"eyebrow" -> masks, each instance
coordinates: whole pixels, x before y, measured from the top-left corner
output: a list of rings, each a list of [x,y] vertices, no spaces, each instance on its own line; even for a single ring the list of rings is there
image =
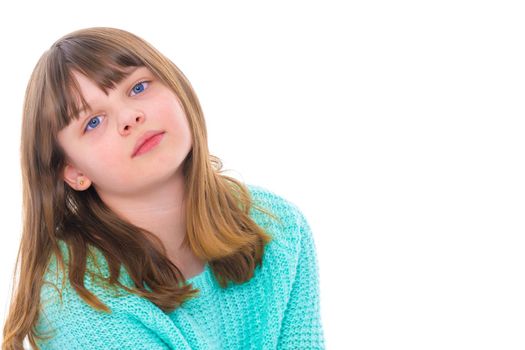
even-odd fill
[[[118,83],[115,85],[119,85],[121,84],[140,68],[144,67],[142,66],[129,66],[131,67],[127,67],[123,68],[124,72],[124,74],[122,80]],[[82,107],[78,108],[77,118],[78,120],[80,118],[80,114],[87,111],[91,111],[91,107],[84,108],[86,107],[80,106]],[[86,102],[88,106],[90,104]]]

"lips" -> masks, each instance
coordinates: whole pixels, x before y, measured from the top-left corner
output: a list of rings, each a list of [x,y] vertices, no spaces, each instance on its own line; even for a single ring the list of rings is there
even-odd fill
[[[137,141],[133,150],[132,156],[130,157],[134,157],[140,149],[147,141],[153,137],[164,133],[164,131],[158,130],[150,130],[152,131],[148,131],[141,135]]]

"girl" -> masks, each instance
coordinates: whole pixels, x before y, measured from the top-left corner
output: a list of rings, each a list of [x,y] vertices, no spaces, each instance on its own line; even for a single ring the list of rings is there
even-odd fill
[[[324,349],[323,331],[320,317],[318,268],[313,237],[306,219],[296,205],[261,187],[245,184],[223,174],[221,160],[209,154],[206,127],[199,101],[186,77],[171,61],[142,39],[126,31],[110,28],[89,28],[71,33],[59,39],[40,58],[31,76],[25,96],[21,146],[24,209],[22,238],[18,255],[20,274],[4,328],[3,349],[21,349],[26,336],[34,349]]]

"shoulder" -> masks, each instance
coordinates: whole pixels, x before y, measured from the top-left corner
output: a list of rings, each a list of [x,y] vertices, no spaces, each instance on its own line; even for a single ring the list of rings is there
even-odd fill
[[[297,204],[278,193],[261,186],[251,184],[247,184],[247,186],[250,191],[253,201],[260,205],[263,205],[264,207],[272,209],[275,213],[286,216],[288,215],[295,216],[301,213],[299,208]]]
[[[299,205],[289,199],[278,193],[261,186],[250,184],[246,184],[250,192],[254,204],[270,212],[278,218],[278,221],[273,220],[266,215],[252,209],[250,215],[257,223],[264,228],[268,228],[280,244],[287,245],[296,250],[300,242],[303,229],[308,227],[307,221]]]
[[[304,216],[299,207],[296,203],[286,198],[280,194],[261,186],[250,184],[246,184],[249,190],[253,201],[256,205],[261,206],[280,218],[287,225],[297,225],[301,219]]]
[[[69,265],[70,253],[66,243],[60,240],[58,243],[63,259],[64,265],[62,270],[59,265],[58,258],[54,253],[50,257],[47,268],[43,277],[43,283],[40,291],[41,303],[41,308],[53,307],[62,308],[65,306],[84,304],[84,301],[73,287],[70,280],[71,273]],[[107,262],[102,253],[90,246],[86,262],[85,274],[83,279],[84,287],[99,301],[108,306],[111,310],[116,298],[129,294],[121,288],[114,287],[109,288],[107,283],[110,273]],[[121,272],[119,276],[119,281],[125,285],[130,286],[131,280],[124,272],[121,265]]]
[[[103,312],[93,307],[92,301],[86,302],[72,286],[68,278],[68,267],[66,266],[65,281],[62,277],[62,272],[57,270],[56,259],[53,255],[52,262],[49,267],[41,290],[39,312],[35,328],[38,334],[51,338],[44,340],[38,340],[39,349],[83,349],[81,350],[136,348],[147,349],[168,349],[166,342],[162,339],[167,329],[173,329],[173,333],[177,333],[169,319],[153,305],[145,300],[133,295],[127,295],[123,291],[117,296],[110,288],[104,288],[87,273],[84,282],[86,289],[93,294],[95,298],[106,306],[108,312]]]
[[[317,259],[313,234],[306,218],[298,204],[286,198],[282,195],[261,186],[247,185],[252,195],[253,201],[257,204],[270,211],[280,219],[281,223],[264,217],[264,214],[255,213],[251,217],[272,236],[272,241],[266,246],[263,264],[263,268],[271,277],[272,283],[279,281],[283,295],[289,292],[296,279],[309,280],[317,276]]]
[[[148,305],[137,297],[120,288],[109,286],[104,280],[109,274],[109,270],[100,252],[95,255],[88,255],[83,283],[86,290],[92,295],[88,296],[83,292],[79,294],[70,281],[70,270],[69,265],[70,254],[66,243],[59,240],[59,245],[64,261],[64,271],[59,267],[57,255],[52,254],[43,278],[40,294],[39,315],[35,326],[39,333],[52,336],[49,343],[42,344],[43,348],[94,349],[103,347],[102,343],[110,344],[110,341],[119,339],[115,334],[129,335],[129,330],[135,327],[136,334],[141,334],[144,341],[156,341],[149,335],[145,333],[152,333],[141,328],[134,318],[140,313],[148,312]],[[101,303],[106,307],[108,312],[102,312],[93,306]],[[124,282],[126,275],[121,274],[119,281]],[[92,342],[96,337],[98,344]],[[88,302],[82,296],[88,297]]]

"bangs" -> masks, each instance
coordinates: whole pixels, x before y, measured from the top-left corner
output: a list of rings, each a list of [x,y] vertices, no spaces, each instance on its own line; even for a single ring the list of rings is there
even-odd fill
[[[116,45],[115,43],[102,41],[91,38],[74,37],[76,38],[65,38],[53,45],[49,51],[47,79],[49,86],[47,92],[51,95],[44,99],[52,103],[54,112],[49,116],[53,118],[57,132],[79,118],[79,112],[90,107],[82,95],[80,88],[73,75],[75,71],[84,75],[91,80],[107,95],[109,89],[113,89],[137,67],[144,66],[144,62],[135,54],[122,45]]]

